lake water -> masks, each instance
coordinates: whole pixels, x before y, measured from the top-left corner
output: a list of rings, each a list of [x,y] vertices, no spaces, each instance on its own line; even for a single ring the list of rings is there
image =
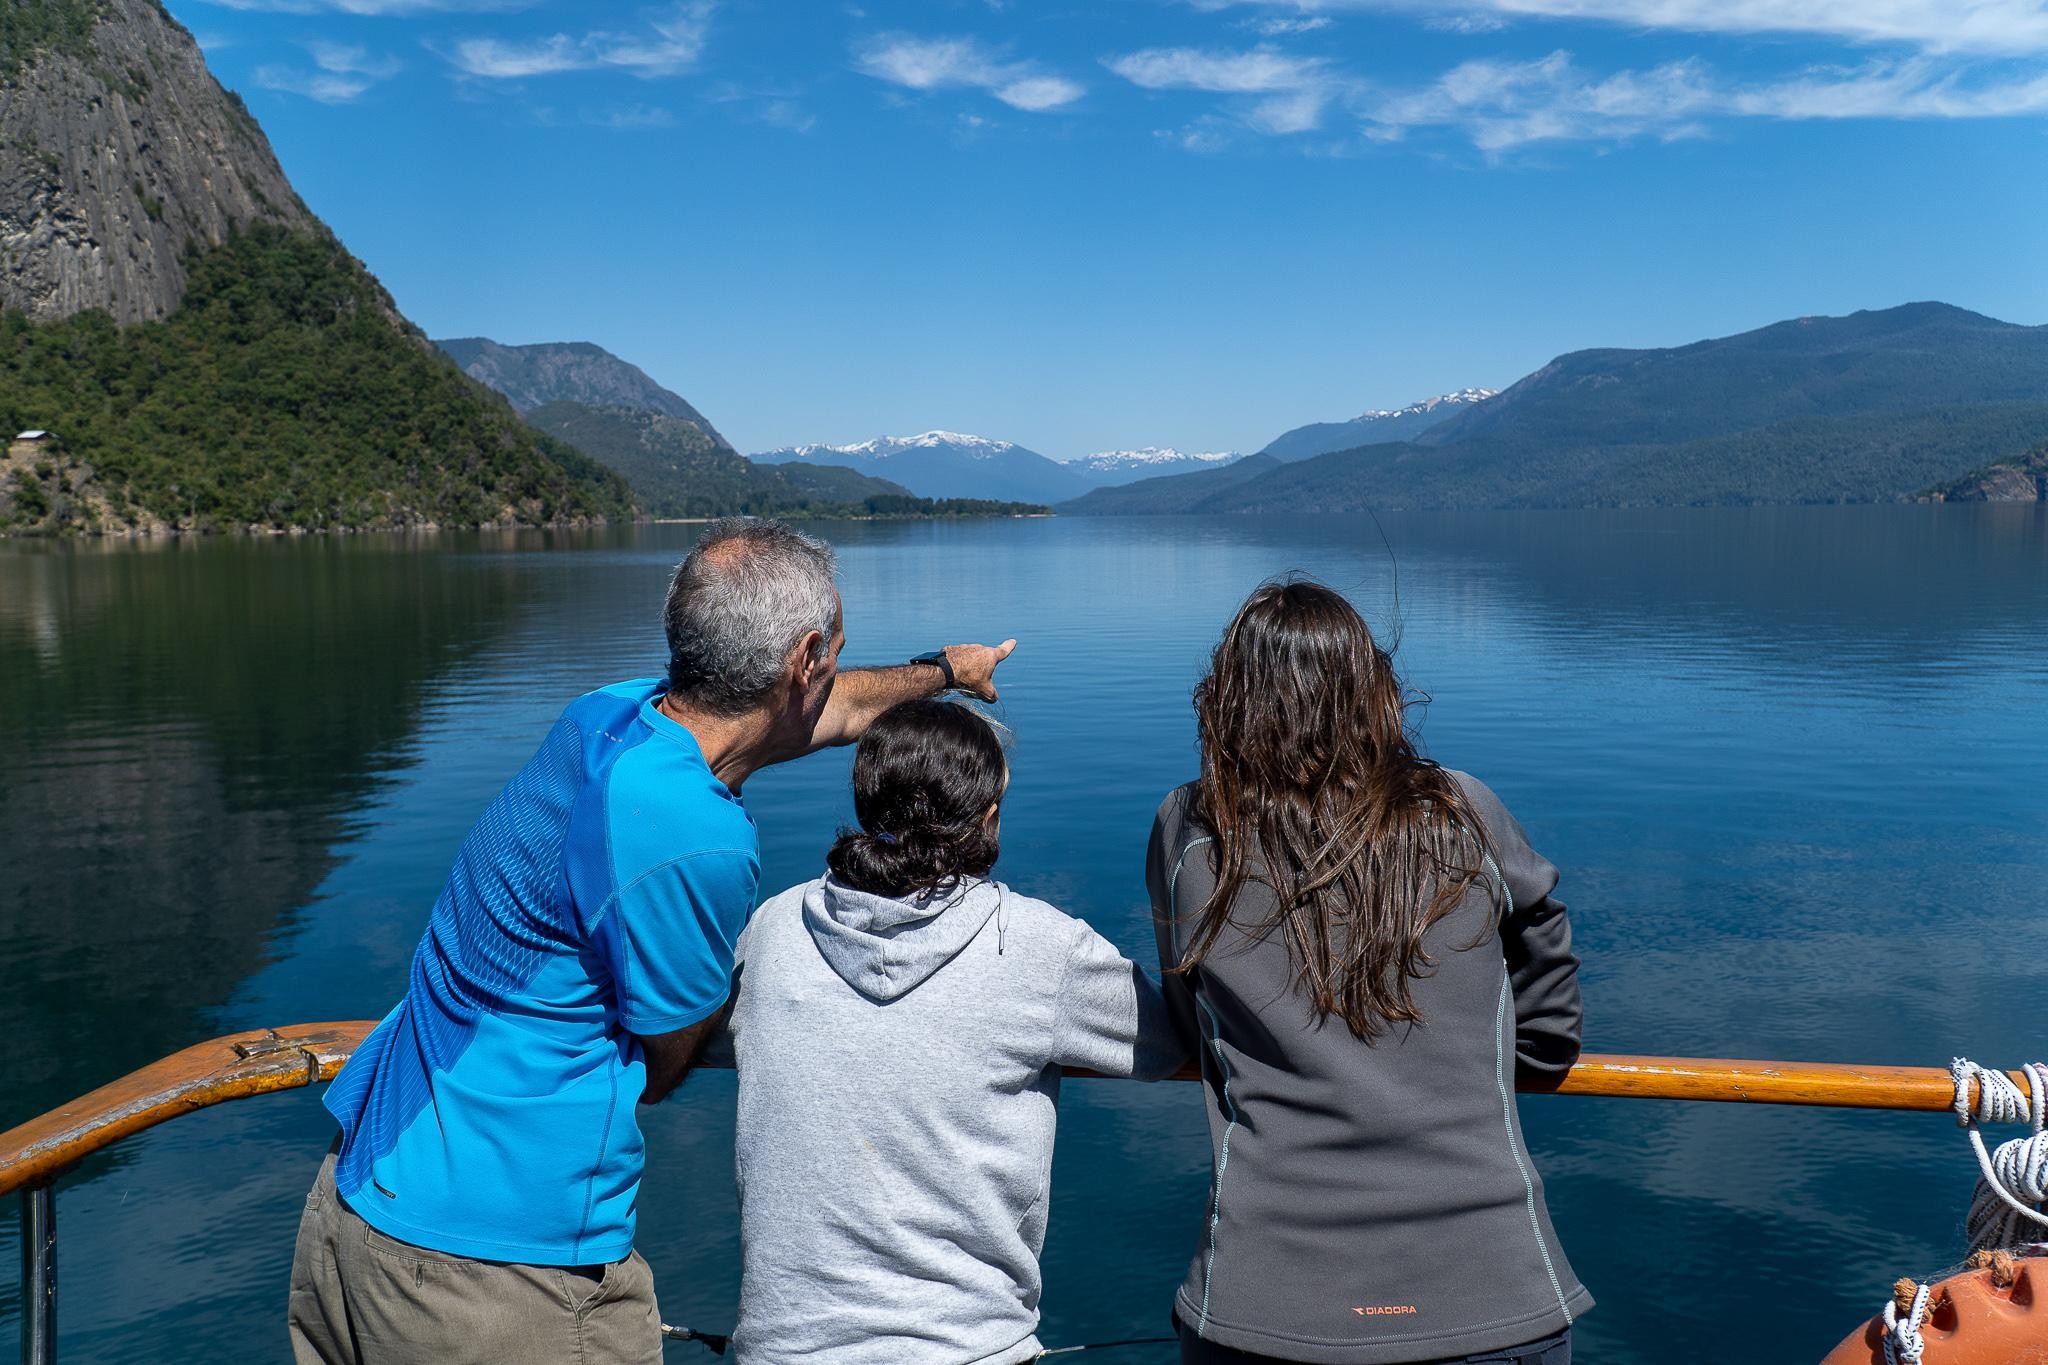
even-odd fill
[[[2048,508],[1921,507],[1439,515],[1356,519],[1077,520],[839,526],[851,661],[892,662],[949,640],[1019,638],[1000,709],[1018,735],[1000,875],[1089,919],[1134,955],[1150,951],[1141,857],[1157,799],[1194,772],[1189,690],[1226,615],[1266,575],[1305,569],[1351,593],[1425,692],[1427,749],[1493,784],[1562,872],[1583,955],[1588,1050],[1942,1065],[1955,1052],[2007,1065],[2048,1054],[2039,965],[2048,922]],[[172,1050],[228,1030],[386,1011],[460,837],[574,694],[661,665],[658,602],[692,527],[643,527],[604,533],[0,546],[0,1077],[4,1127]],[[1809,1363],[1879,1305],[1892,1278],[1954,1262],[1975,1168],[1947,1118],[1546,1097],[1521,1102],[1563,1241],[1600,1305],[1581,1325],[1582,1359],[1649,1364],[1720,1353],[1733,1327],[1746,1361]],[[62,1351],[70,1361],[281,1359],[285,1277],[300,1200],[332,1129],[311,1091],[196,1113],[90,1162],[60,1186]],[[1044,1339],[1055,1346],[1159,1332],[1202,1218],[1208,1157],[1198,1086],[1073,1082],[1064,1101],[1046,1272]],[[705,1074],[644,1120],[653,1152],[640,1229],[669,1321],[728,1330],[736,1295],[730,1075]],[[847,802],[844,751],[757,776],[746,793],[763,833],[766,892],[812,875]],[[0,1341],[13,1340],[19,1286],[5,1276]],[[1173,1358],[1157,1348],[1102,1354],[1133,1365]],[[10,1210],[0,1264],[18,1263]]]

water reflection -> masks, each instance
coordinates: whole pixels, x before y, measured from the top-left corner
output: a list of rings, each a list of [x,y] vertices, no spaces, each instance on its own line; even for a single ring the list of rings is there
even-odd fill
[[[2031,962],[2012,950],[2048,929],[2048,508],[1899,507],[1182,520],[838,525],[852,661],[894,661],[953,638],[1020,636],[1000,710],[1018,734],[1002,871],[1140,954],[1150,945],[1139,860],[1158,796],[1194,772],[1189,690],[1227,613],[1262,576],[1302,568],[1341,586],[1401,642],[1400,667],[1433,698],[1424,727],[1432,751],[1494,784],[1561,867],[1586,961],[1590,1045],[1603,1049],[1927,1063],[1961,1050],[2008,1061],[2041,1052]],[[691,527],[559,535],[94,548],[0,546],[0,913],[20,950],[0,968],[0,1019],[22,1045],[6,1122],[201,1035],[291,1019],[372,1016],[389,1006],[456,842],[563,703],[585,688],[659,667],[656,601]],[[1892,1275],[1952,1260],[1971,1172],[1953,1128],[1936,1119],[1550,1099],[1524,1106],[1563,1237],[1602,1305],[1584,1324],[1587,1359],[1656,1365],[1720,1339],[1729,1302],[1752,1305],[1771,1330],[1748,1359],[1810,1361],[1872,1308]],[[66,1183],[65,1348],[70,1359],[275,1359],[290,1227],[327,1123],[310,1095],[217,1110],[170,1126]],[[1048,1341],[1154,1334],[1200,1221],[1208,1155],[1195,1088],[1074,1084],[1065,1098],[1046,1262]],[[641,1235],[672,1318],[729,1325],[735,1286],[729,1077],[705,1076],[647,1120],[652,1158]],[[809,876],[847,804],[844,752],[759,775],[746,793],[764,833],[764,890]],[[12,1282],[0,1282],[0,1339],[11,1330]]]
[[[306,910],[367,797],[405,766],[404,748],[432,679],[504,626],[518,599],[518,571],[511,565],[451,572],[441,558],[400,542],[329,540],[309,542],[91,544],[9,547],[0,558],[0,931],[10,948],[0,1020],[10,1051],[0,1125],[11,1124],[209,1032],[209,1013],[272,954],[276,930]]]

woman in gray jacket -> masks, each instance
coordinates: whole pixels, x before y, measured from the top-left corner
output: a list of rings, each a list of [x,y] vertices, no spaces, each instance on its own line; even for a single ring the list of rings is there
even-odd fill
[[[1512,1099],[1517,1074],[1560,1075],[1578,1056],[1581,1010],[1566,908],[1551,895],[1558,875],[1484,784],[1419,757],[1403,724],[1407,701],[1387,655],[1343,596],[1299,580],[1259,588],[1230,624],[1196,693],[1202,776],[1166,797],[1152,836],[1148,872],[1170,1005],[1201,1041],[1215,1159],[1203,1233],[1175,1304],[1184,1362],[1304,1361],[1344,1365],[1461,1361],[1569,1365],[1571,1322],[1592,1305],[1555,1237]]]
[[[963,705],[917,700],[887,710],[860,740],[852,774],[859,829],[844,831],[828,855],[829,874],[775,896],[757,911],[739,942],[740,980],[730,1029],[739,1075],[736,1151],[741,1201],[742,1301],[733,1344],[740,1362],[1007,1365],[1036,1358],[1042,1251],[1062,1066],[1150,1079],[1171,1073],[1186,1055],[1155,984],[1088,925],[992,879],[1008,767],[990,722]]]

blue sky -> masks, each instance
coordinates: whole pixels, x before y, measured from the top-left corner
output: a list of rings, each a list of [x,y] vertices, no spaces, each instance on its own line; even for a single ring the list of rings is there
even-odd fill
[[[540,0],[169,0],[223,82],[248,98],[300,192],[431,334],[603,343],[696,403],[742,450],[942,427],[1013,439],[1056,458],[1137,445],[1254,450],[1282,430],[1473,384],[1499,387],[1571,348],[1676,344],[1794,317],[1937,298],[2025,324],[2048,321],[2048,0],[1325,0],[934,0],[923,4],[668,0],[648,6]]]

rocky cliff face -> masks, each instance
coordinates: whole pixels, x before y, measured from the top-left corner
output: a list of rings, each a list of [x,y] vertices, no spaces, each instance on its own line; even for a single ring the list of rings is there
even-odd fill
[[[0,0],[0,434],[44,427],[60,439],[0,457],[0,535],[107,531],[270,530],[590,523],[634,514],[624,479],[537,431],[428,344],[375,278],[297,198],[255,120],[209,76],[197,44],[152,0]]]
[[[732,451],[731,445],[688,401],[657,383],[636,366],[589,342],[543,343],[513,346],[482,337],[442,339],[434,343],[455,360],[469,375],[506,396],[523,414],[551,403],[564,402],[594,407],[623,407],[692,422],[717,449]]]
[[[121,322],[161,319],[175,310],[187,287],[183,258],[189,248],[221,244],[233,230],[258,221],[315,229],[318,225],[292,189],[261,130],[237,97],[218,86],[190,34],[153,0],[0,0],[11,12],[0,45],[0,308],[21,310],[40,322],[104,308]]]
[[[1993,465],[1923,494],[1923,500],[1942,502],[2048,502],[2048,446],[2044,446],[2019,459]]]

